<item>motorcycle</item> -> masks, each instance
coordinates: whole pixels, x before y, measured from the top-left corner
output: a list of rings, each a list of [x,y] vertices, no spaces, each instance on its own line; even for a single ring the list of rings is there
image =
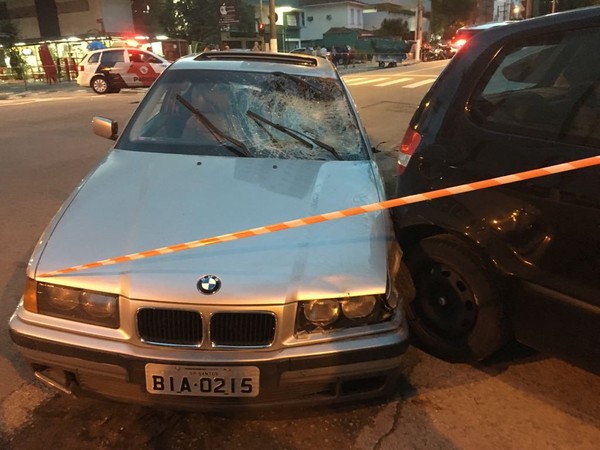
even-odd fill
[[[442,46],[436,46],[434,47],[426,47],[423,52],[421,56],[421,60],[425,62],[439,60],[443,60],[448,58],[446,49]]]

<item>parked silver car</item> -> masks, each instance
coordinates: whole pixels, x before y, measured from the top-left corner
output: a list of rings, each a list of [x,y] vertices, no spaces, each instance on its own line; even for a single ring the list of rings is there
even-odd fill
[[[122,401],[186,409],[222,409],[347,401],[387,394],[395,388],[401,357],[406,348],[408,333],[400,302],[413,291],[410,278],[403,279],[401,256],[387,210],[331,220],[323,214],[383,201],[384,187],[365,134],[347,90],[332,65],[323,58],[285,54],[213,52],[181,59],[169,67],[148,92],[119,138],[117,124],[106,118],[93,118],[95,133],[117,140],[113,149],[70,196],[42,236],[28,265],[26,291],[9,323],[11,336],[40,379],[66,392],[91,392]],[[309,225],[284,229],[280,222],[314,216]],[[188,243],[206,239],[215,245],[194,246]]]

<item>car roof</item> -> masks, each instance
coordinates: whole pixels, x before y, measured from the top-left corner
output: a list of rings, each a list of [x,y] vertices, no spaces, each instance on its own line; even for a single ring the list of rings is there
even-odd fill
[[[597,22],[600,17],[600,6],[593,6],[591,7],[581,8],[522,20],[502,22],[497,23],[511,26],[489,26],[484,33],[477,33],[478,45],[484,48],[491,44],[493,41],[517,34],[523,33],[527,34],[528,31],[533,30],[553,32],[559,32],[561,28],[566,29],[577,25],[588,26]],[[470,51],[473,52],[473,42]]]
[[[279,71],[302,75],[328,77],[337,77],[336,69],[328,60],[319,57],[294,53],[247,52],[239,51],[212,51],[180,58],[171,65],[168,70],[188,70],[193,69],[239,71],[274,72]]]
[[[481,31],[486,30],[490,28],[512,24],[519,22],[518,20],[509,20],[511,21],[491,22],[481,24],[469,25],[462,27],[457,30],[457,33],[463,31]]]

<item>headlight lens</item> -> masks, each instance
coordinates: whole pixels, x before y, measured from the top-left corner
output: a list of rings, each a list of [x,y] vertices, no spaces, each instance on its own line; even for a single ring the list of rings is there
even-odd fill
[[[71,311],[79,306],[79,293],[75,290],[59,286],[54,286],[51,288],[47,287],[44,291],[47,295],[47,300],[51,306],[60,311]]]
[[[305,303],[304,310],[304,315],[308,321],[316,325],[323,326],[331,324],[338,318],[340,311],[340,306],[338,301],[334,299],[320,299]]]
[[[25,308],[30,311],[55,317],[63,318],[80,322],[113,328],[119,328],[118,295],[109,294],[62,286],[28,280],[25,296]]]
[[[117,303],[116,298],[110,298],[103,294],[101,294],[83,291],[80,296],[80,303],[84,311],[94,317],[101,318],[106,318],[115,314]]]
[[[375,307],[376,303],[376,296],[361,296],[359,297],[354,297],[347,300],[342,301],[341,304],[344,315],[350,319],[364,318],[370,315],[373,311]]]

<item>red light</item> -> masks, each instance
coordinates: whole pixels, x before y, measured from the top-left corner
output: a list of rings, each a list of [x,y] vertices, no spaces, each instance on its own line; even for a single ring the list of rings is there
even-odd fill
[[[84,71],[84,66],[82,65],[79,66],[79,71],[82,72]]]
[[[258,25],[258,30],[260,34],[264,33],[265,29],[265,24],[261,22]]]
[[[402,175],[406,168],[412,156],[418,147],[421,141],[421,135],[411,128],[408,128],[406,132],[400,145],[398,157],[397,170],[397,175]]]
[[[466,44],[467,40],[463,38],[464,39],[458,39],[454,44],[455,46],[460,48],[461,47],[465,44]]]

